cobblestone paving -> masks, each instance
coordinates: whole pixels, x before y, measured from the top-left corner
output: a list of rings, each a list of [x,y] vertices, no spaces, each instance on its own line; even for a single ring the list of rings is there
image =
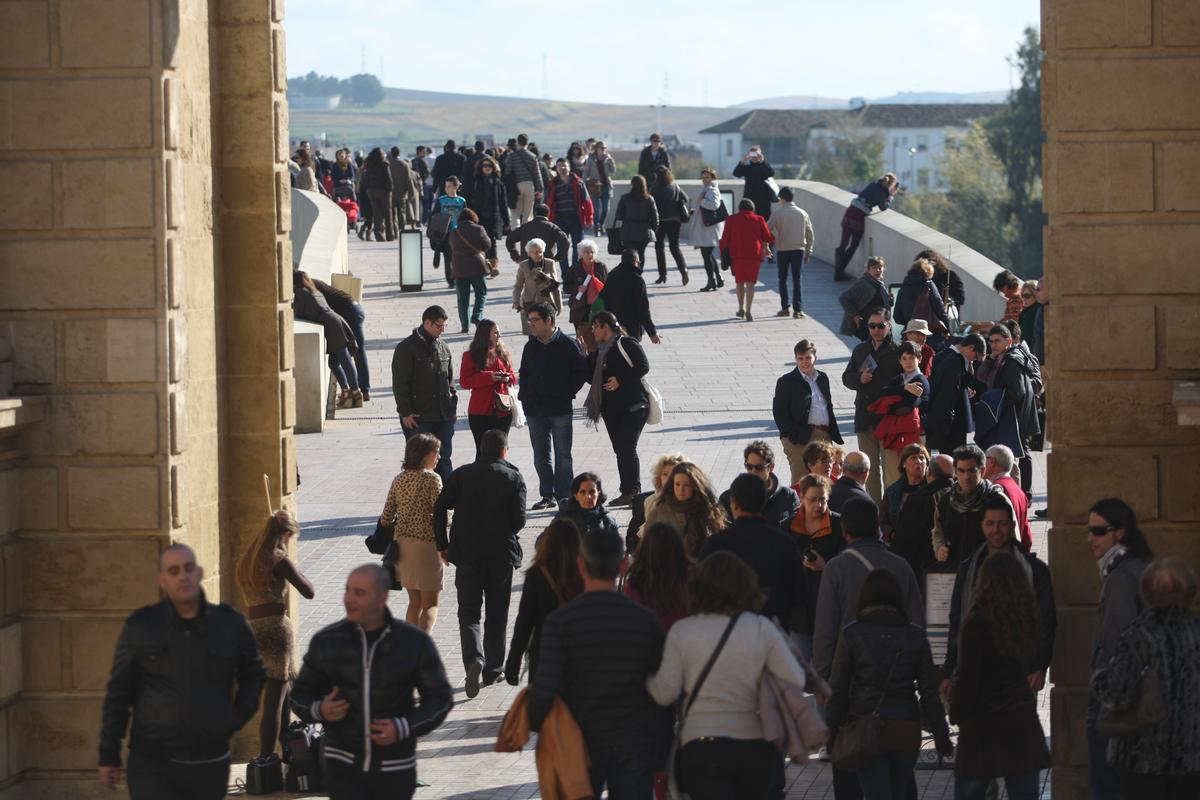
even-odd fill
[[[830,266],[815,261],[805,267],[805,320],[776,318],[779,302],[775,267],[764,264],[752,324],[735,319],[736,303],[729,280],[721,292],[698,293],[704,279],[698,251],[688,250],[692,282],[684,288],[674,270],[665,286],[650,286],[652,313],[663,337],[662,345],[646,345],[651,364],[650,378],[664,395],[667,411],[663,425],[647,427],[639,446],[644,473],[659,453],[681,451],[708,472],[716,487],[725,487],[741,469],[741,447],[757,437],[779,444],[769,413],[775,378],[793,366],[792,348],[800,337],[817,342],[819,368],[830,373],[835,409],[843,431],[852,430],[853,396],[839,381],[852,341],[835,334],[841,313]],[[297,436],[301,486],[297,494],[303,534],[299,543],[300,566],[317,588],[317,598],[301,603],[300,652],[317,629],[342,617],[341,586],[350,567],[373,560],[361,541],[372,530],[391,481],[402,465],[404,442],[391,393],[390,360],[394,345],[415,327],[425,306],[438,302],[451,313],[450,330],[457,330],[454,295],[426,252],[425,291],[400,294],[396,245],[361,242],[351,237],[350,269],[365,280],[364,300],[373,400],[362,409],[339,412],[322,434]],[[533,750],[508,755],[492,752],[499,721],[518,690],[505,684],[486,688],[473,701],[465,698],[451,566],[447,572],[435,637],[458,701],[443,727],[419,743],[419,775],[431,785],[418,791],[417,798],[529,798],[538,796]],[[595,470],[615,494],[616,464],[605,432],[584,427],[581,407],[576,413],[573,454],[575,472]],[[490,281],[486,315],[498,322],[517,358],[521,347],[518,321],[511,307],[512,264],[504,259],[501,276]],[[813,761],[788,767],[788,798],[832,798],[828,765]],[[954,785],[949,770],[917,772],[922,798],[952,797]],[[536,486],[528,438],[523,430],[513,429],[509,457]],[[454,463],[460,466],[475,455],[464,415],[455,432]],[[528,563],[534,538],[552,516],[545,512],[533,513],[521,537]],[[1035,471],[1035,508],[1044,505],[1044,462],[1039,455]],[[454,333],[447,336],[456,367],[470,337]],[[407,600],[402,591],[392,596],[391,611],[402,619]],[[1045,525],[1034,524],[1037,551],[1044,557]],[[523,579],[519,572],[514,579],[511,625]],[[1048,692],[1041,693],[1043,724],[1049,730]],[[616,510],[617,519],[626,525],[629,511]]]

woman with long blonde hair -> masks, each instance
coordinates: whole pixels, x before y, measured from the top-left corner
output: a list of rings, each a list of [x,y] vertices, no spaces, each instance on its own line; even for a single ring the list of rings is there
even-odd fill
[[[235,571],[235,579],[245,599],[247,616],[266,670],[261,722],[259,730],[261,759],[274,754],[276,740],[282,745],[290,715],[288,701],[295,644],[293,627],[287,616],[288,603],[287,588],[290,583],[306,600],[315,597],[314,587],[299,570],[289,556],[288,545],[300,532],[299,524],[288,510],[278,510],[268,519],[262,531],[238,560]]]

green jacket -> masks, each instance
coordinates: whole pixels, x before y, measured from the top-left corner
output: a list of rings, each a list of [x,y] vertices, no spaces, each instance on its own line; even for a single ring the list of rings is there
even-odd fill
[[[456,419],[457,398],[450,349],[440,338],[431,342],[419,326],[396,346],[392,362],[392,382],[398,415],[402,418],[415,413],[423,422],[448,422]]]

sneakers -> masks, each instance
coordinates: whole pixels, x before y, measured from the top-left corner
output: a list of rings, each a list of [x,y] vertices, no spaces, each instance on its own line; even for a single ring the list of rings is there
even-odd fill
[[[532,505],[530,509],[536,511],[557,508],[557,502],[552,498],[547,497],[541,499]]]
[[[795,310],[792,315],[794,319],[805,319],[805,313],[801,310]]]
[[[822,746],[818,753],[818,760],[821,762],[831,762],[831,757],[828,750],[827,746]]]
[[[777,312],[775,316],[780,317],[785,317],[783,318],[789,317],[790,313],[788,309],[784,308]]]
[[[475,661],[468,665],[466,672],[465,687],[465,693],[468,698],[475,698],[479,693],[481,685],[481,676],[483,665],[479,662]]]

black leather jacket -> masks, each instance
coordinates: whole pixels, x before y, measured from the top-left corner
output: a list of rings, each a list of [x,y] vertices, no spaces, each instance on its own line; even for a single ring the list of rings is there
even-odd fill
[[[99,765],[121,766],[121,744],[132,711],[129,748],[153,759],[191,761],[217,759],[229,752],[229,738],[256,713],[265,673],[253,634],[244,618],[230,606],[208,604],[202,597],[200,616],[192,620],[182,620],[168,600],[139,609],[127,618],[117,643],[103,707]]]
[[[433,526],[437,550],[448,552],[447,559],[454,564],[488,564],[506,561],[515,569],[521,565],[523,554],[518,535],[526,523],[526,487],[520,471],[507,460],[486,461],[481,459],[456,469],[444,486],[434,507]],[[455,512],[448,528],[449,512],[452,508]]]
[[[383,632],[369,648],[365,631],[358,625],[343,619],[319,631],[312,639],[291,694],[292,709],[304,722],[323,722],[325,731],[325,756],[367,772],[394,772],[415,768],[416,737],[430,733],[442,723],[453,705],[452,692],[441,659],[431,638],[419,629],[394,619],[388,611]],[[348,715],[336,722],[322,721],[319,709],[321,701],[336,685],[340,697],[349,702]],[[370,721],[394,719],[399,739],[389,747],[375,745],[369,738]],[[420,700],[415,703],[414,689]]]
[[[949,733],[938,691],[938,676],[932,661],[930,646],[922,626],[906,623],[896,609],[886,606],[874,606],[863,610],[858,619],[842,630],[835,654],[830,681],[833,692],[827,707],[827,723],[834,729],[850,720],[873,712],[878,704],[880,718],[898,720],[925,720],[939,742],[949,743]],[[914,695],[914,683],[920,693],[920,706]]]

